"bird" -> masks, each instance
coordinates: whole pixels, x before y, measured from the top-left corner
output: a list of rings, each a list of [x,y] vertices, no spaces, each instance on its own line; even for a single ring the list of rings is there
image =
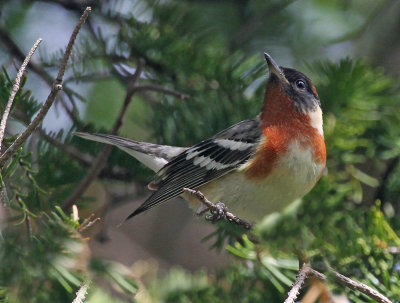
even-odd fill
[[[83,138],[116,146],[137,159],[156,173],[154,178],[147,187],[154,192],[126,218],[131,218],[156,206],[179,196],[184,198],[198,213],[205,207],[195,198],[183,189],[188,188],[198,190],[211,201],[221,201],[230,212],[243,219],[253,222],[258,222],[266,215],[281,211],[287,206],[306,195],[315,185],[324,173],[326,162],[326,150],[323,129],[323,120],[321,104],[317,91],[310,78],[295,69],[279,66],[268,53],[264,54],[269,70],[261,112],[256,117],[239,122],[191,147],[177,147],[136,141],[113,135],[79,132],[74,134]]]

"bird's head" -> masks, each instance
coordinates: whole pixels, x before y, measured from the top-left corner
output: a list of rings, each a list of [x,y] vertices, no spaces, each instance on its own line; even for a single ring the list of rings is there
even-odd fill
[[[302,73],[294,69],[281,67],[277,64],[269,54],[264,53],[269,69],[269,78],[266,89],[264,105],[262,113],[262,120],[274,123],[287,123],[293,120],[301,120],[310,124],[317,128],[322,130],[322,116],[321,105],[318,94],[315,87],[310,79]]]

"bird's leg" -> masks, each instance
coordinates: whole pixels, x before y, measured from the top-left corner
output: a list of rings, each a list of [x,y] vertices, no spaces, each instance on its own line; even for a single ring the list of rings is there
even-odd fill
[[[243,227],[248,230],[252,229],[252,224],[244,220],[229,212],[227,208],[224,203],[220,202],[214,203],[208,200],[200,191],[187,188],[182,189],[189,194],[195,197],[202,203],[207,207],[204,209],[198,209],[197,215],[201,215],[210,210],[211,215],[207,215],[205,219],[214,223],[220,220],[226,219],[230,222]]]
[[[210,222],[215,223],[219,221],[224,220],[227,218],[227,213],[228,209],[225,204],[219,201],[220,202],[215,203],[215,207],[214,209],[210,209],[210,213],[212,214],[206,216],[205,219],[208,221],[212,221]]]

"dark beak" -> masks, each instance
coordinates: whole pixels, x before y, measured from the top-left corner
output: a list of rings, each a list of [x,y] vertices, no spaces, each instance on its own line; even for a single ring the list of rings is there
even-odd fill
[[[271,76],[273,74],[278,77],[279,80],[284,82],[288,83],[288,81],[285,76],[283,72],[275,61],[268,53],[264,52],[264,55],[268,65],[270,73]]]

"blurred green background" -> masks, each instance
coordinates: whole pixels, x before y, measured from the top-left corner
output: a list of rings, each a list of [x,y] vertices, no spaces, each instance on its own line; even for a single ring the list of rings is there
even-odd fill
[[[377,289],[394,301],[400,300],[400,241],[399,237],[400,133],[399,89],[400,55],[400,2],[384,0],[225,1],[81,0],[9,1],[0,2],[0,63],[3,67],[0,81],[1,110],[5,107],[16,70],[34,41],[40,36],[45,39],[32,61],[37,68],[28,68],[23,91],[18,95],[7,131],[9,137],[21,131],[35,114],[48,93],[73,27],[86,6],[92,6],[92,11],[78,38],[64,81],[64,89],[46,118],[41,129],[34,134],[14,162],[2,171],[15,217],[3,229],[0,272],[0,299],[7,302],[71,302],[82,281],[90,277],[92,281],[87,302],[245,302],[283,302],[298,269],[297,254],[304,254],[316,268],[328,265]],[[83,197],[76,201],[82,219],[93,213],[103,221],[80,233],[76,220],[69,218],[70,208],[59,210],[85,175],[103,146],[71,136],[74,131],[110,132],[119,115],[129,83],[141,59],[145,60],[140,84],[161,87],[175,93],[146,90],[135,93],[118,135],[138,140],[182,146],[190,146],[241,120],[253,117],[260,111],[268,71],[262,55],[266,50],[280,65],[297,68],[314,80],[322,103],[328,158],[328,172],[301,204],[265,219],[254,232],[260,243],[256,246],[232,226],[204,224],[179,200],[168,203],[130,221],[119,228],[114,227],[149,194],[145,184],[152,179],[152,173],[125,153],[113,149],[104,169]],[[371,302],[368,298],[328,280],[327,289],[335,294],[343,294],[352,302]],[[33,222],[35,242],[27,242],[24,225],[27,213]],[[61,258],[66,252],[74,264]],[[16,270],[10,272],[10,264],[15,264]],[[307,285],[300,295],[307,293]]]

